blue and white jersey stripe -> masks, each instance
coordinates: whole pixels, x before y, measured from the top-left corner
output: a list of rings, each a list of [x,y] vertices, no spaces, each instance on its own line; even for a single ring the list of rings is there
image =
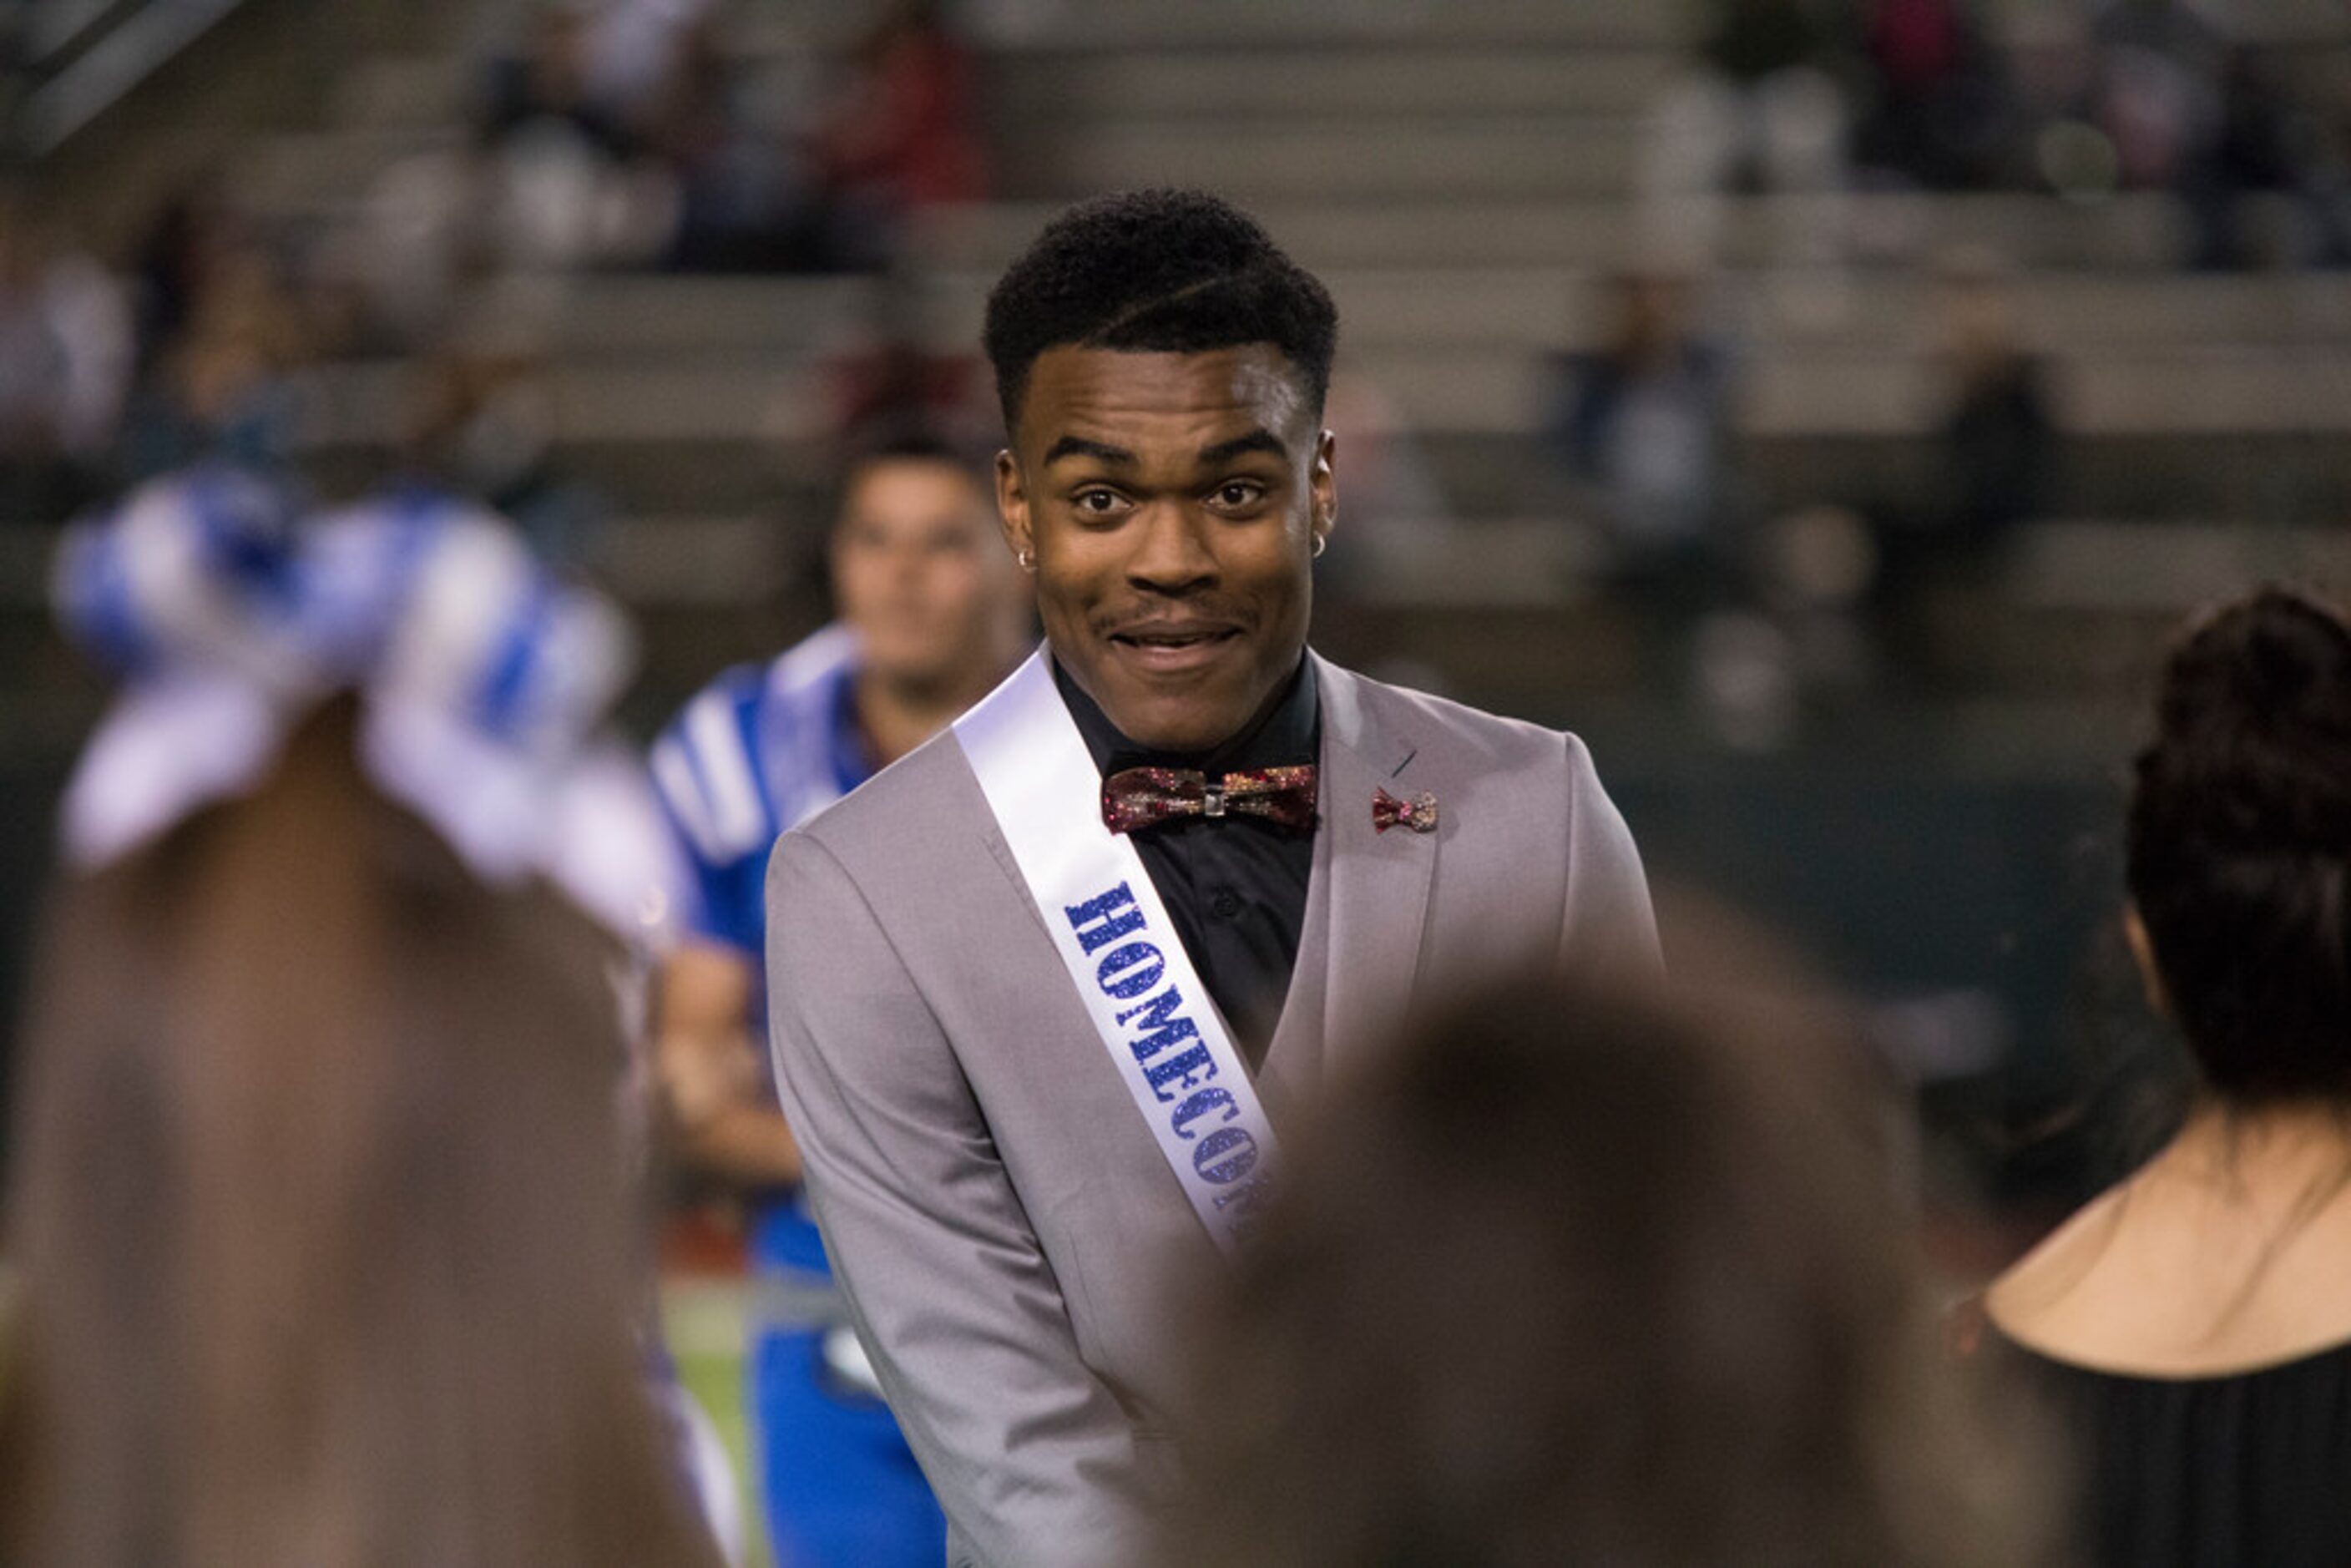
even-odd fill
[[[845,628],[829,625],[764,667],[746,664],[724,673],[689,701],[656,740],[649,760],[656,792],[692,866],[697,896],[681,924],[691,936],[740,951],[758,972],[764,949],[766,866],[776,838],[862,783],[868,773],[853,711],[854,642]],[[803,1205],[793,1198],[761,1203],[753,1214],[752,1256],[763,1267],[817,1276],[829,1274],[820,1236]],[[755,1006],[764,1014],[764,988],[754,985]],[[764,1016],[750,1020],[756,1034],[764,1034]]]
[[[764,946],[764,879],[767,858],[777,837],[859,785],[870,770],[861,750],[851,699],[855,643],[846,627],[827,626],[765,667],[742,665],[724,673],[686,704],[652,747],[651,766],[657,791],[695,866],[703,897],[686,923],[695,934],[757,956]]]

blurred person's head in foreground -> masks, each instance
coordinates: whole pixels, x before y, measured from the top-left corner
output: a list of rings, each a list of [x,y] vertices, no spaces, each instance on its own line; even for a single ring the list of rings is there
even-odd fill
[[[353,516],[300,529],[271,487],[219,469],[153,486],[68,541],[58,583],[69,624],[131,678],[68,790],[66,877],[50,909],[26,1046],[9,1230],[22,1284],[10,1353],[5,1521],[9,1560],[74,1564],[694,1563],[709,1554],[649,1403],[631,1323],[632,1221],[614,1099],[622,1048],[611,975],[612,911],[549,858],[557,834],[595,830],[590,735],[624,666],[609,612],[537,578],[483,514]]]
[[[911,700],[940,700],[958,694],[968,703],[976,677],[983,690],[1020,658],[1029,643],[1035,601],[1029,581],[1000,545],[985,475],[952,445],[925,433],[906,430],[875,440],[849,459],[838,482],[827,558],[837,616],[855,635],[862,675]]]
[[[2179,1024],[2211,1103],[2241,1113],[2304,1103],[2351,1111],[2351,946],[2346,946],[2345,877],[2351,862],[2351,627],[2336,611],[2302,595],[2271,588],[2225,607],[2192,629],[2171,653],[2157,705],[2158,736],[2138,756],[2127,827],[2126,875],[2133,937],[2158,1007]]]
[[[1976,1437],[1973,1410],[1941,1354],[1896,1194],[1873,1076],[1815,1008],[1677,1004],[1580,982],[1507,984],[1411,1021],[1399,1048],[1338,1092],[1298,1144],[1284,1189],[1207,1336],[1190,1439],[1201,1503],[1168,1544],[1189,1559],[1242,1565],[1439,1563],[1455,1565],[1969,1564],[2035,1561],[2029,1493]]]
[[[1241,733],[1287,693],[1302,660],[1312,596],[1311,566],[1337,519],[1332,438],[1322,423],[1338,327],[1331,296],[1248,215],[1205,192],[1156,190],[1120,193],[1081,204],[1058,215],[1000,277],[988,300],[985,338],[1011,444],[997,460],[997,497],[1008,543],[1037,577],[1040,612],[1058,664],[1129,739],[1148,749],[1205,752]]]

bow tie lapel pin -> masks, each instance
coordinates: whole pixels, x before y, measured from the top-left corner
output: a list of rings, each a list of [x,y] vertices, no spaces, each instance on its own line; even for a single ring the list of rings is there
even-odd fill
[[[1406,798],[1399,798],[1382,788],[1375,790],[1372,805],[1373,822],[1377,832],[1384,833],[1393,827],[1403,826],[1419,834],[1435,831],[1438,820],[1438,803],[1435,794],[1424,791]]]

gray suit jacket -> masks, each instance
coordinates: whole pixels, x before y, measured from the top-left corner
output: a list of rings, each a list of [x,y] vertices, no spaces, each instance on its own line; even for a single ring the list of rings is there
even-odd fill
[[[938,737],[777,844],[767,882],[772,1044],[784,1106],[804,1152],[810,1192],[859,1331],[892,1405],[950,1519],[952,1559],[1001,1565],[1112,1564],[1140,1561],[1152,1511],[1176,1482],[1164,1433],[1176,1396],[1183,1301],[1224,1265],[1097,1036],[956,741]],[[1295,977],[1257,1082],[1277,1131],[1332,1065],[1363,1050],[1415,995],[1517,960],[1652,968],[1658,960],[1647,892],[1634,844],[1576,738],[1370,681],[1313,658],[1322,707],[1320,827]],[[1374,832],[1370,803],[1377,789],[1438,797],[1438,831]]]

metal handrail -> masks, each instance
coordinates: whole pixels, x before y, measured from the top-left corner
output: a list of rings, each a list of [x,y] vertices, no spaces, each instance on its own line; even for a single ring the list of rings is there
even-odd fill
[[[239,5],[243,0],[33,0],[19,12],[16,49],[13,142],[19,157],[37,160],[57,149]]]

